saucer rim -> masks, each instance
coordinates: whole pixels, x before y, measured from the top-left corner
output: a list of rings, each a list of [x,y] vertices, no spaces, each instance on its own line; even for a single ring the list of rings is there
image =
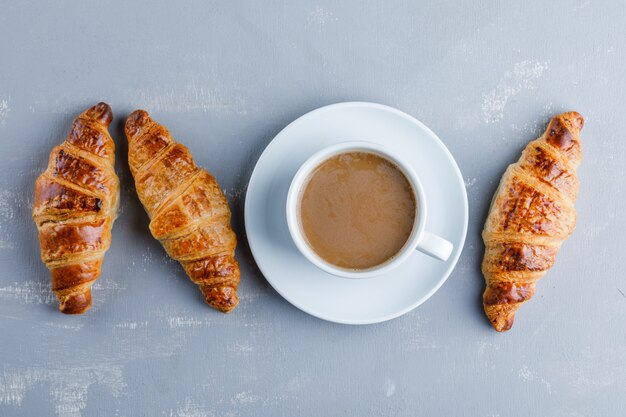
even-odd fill
[[[293,306],[310,315],[329,322],[351,325],[362,325],[382,323],[402,316],[414,310],[430,298],[440,289],[450,276],[462,254],[467,237],[469,218],[469,204],[464,180],[458,164],[449,150],[442,141],[430,128],[414,117],[396,108],[383,104],[361,101],[351,101],[330,104],[312,110],[293,120],[277,133],[263,150],[256,162],[248,183],[244,205],[244,224],[248,245],[258,268],[274,290]],[[426,293],[410,305],[392,313],[372,319],[343,319],[331,316],[300,305],[283,291],[279,289],[257,260],[255,245],[250,238],[248,232],[248,226],[250,219],[249,195],[258,172],[260,161],[272,147],[276,145],[276,139],[293,125],[324,111],[329,111],[343,108],[344,107],[358,107],[369,108],[392,113],[405,119],[427,134],[443,151],[453,168],[462,191],[463,211],[463,228],[458,251],[448,260],[449,266],[440,276],[436,284]],[[341,280],[346,278],[336,277]]]

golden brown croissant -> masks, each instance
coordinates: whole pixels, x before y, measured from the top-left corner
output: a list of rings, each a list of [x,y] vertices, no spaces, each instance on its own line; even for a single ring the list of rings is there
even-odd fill
[[[226,197],[213,176],[206,171],[196,166],[188,149],[175,141],[165,127],[153,121],[145,110],[136,110],[127,118],[125,130],[129,143],[129,163],[139,197],[151,220],[150,229],[153,236],[161,242],[169,255],[181,263],[190,279],[198,285],[207,303],[220,311],[229,312],[238,305],[237,291],[240,277],[239,266],[234,257],[236,237],[230,225],[230,211]]]
[[[584,123],[583,117],[575,112],[568,112],[552,118],[544,134],[539,138],[529,143],[518,162],[509,166],[503,176],[491,204],[490,210],[482,235],[486,247],[482,267],[487,286],[483,296],[485,313],[497,331],[505,331],[511,328],[516,310],[533,296],[536,283],[552,266],[561,245],[574,229],[576,218],[574,204],[578,190],[576,170],[582,159],[579,133]]]
[[[115,145],[107,130],[113,118],[111,108],[106,103],[100,103],[76,117],[66,141],[52,150],[47,169],[36,181],[33,217],[38,227],[42,260],[52,273],[52,288],[60,303],[60,310],[67,314],[82,314],[91,307],[91,287],[100,274],[103,257],[110,245],[112,225],[115,219],[119,200],[119,181],[114,171]]]

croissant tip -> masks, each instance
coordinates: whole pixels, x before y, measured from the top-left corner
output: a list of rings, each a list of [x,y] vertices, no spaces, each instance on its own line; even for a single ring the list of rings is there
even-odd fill
[[[215,309],[225,313],[231,312],[238,304],[239,300],[236,292],[236,288],[230,287],[214,287],[210,288],[205,288],[201,289],[207,304]]]
[[[146,125],[150,121],[150,117],[147,111],[139,109],[132,112],[127,118],[125,124],[125,131],[127,135],[129,140],[137,134],[141,128]]]
[[[581,130],[584,126],[585,121],[583,116],[579,113],[575,111],[572,111],[564,113],[561,116],[579,130]]]
[[[111,107],[107,103],[101,102],[86,110],[83,114],[86,117],[97,121],[104,126],[108,127],[113,119],[113,115]]]
[[[142,109],[137,109],[132,112],[129,115],[127,119],[129,120],[134,119],[138,119],[144,117],[149,117],[149,115],[147,111]]]
[[[499,332],[504,332],[510,330],[513,325],[515,316],[515,310],[517,310],[517,304],[496,304],[485,302],[485,296],[483,298],[483,305],[486,316],[494,329]],[[488,295],[487,290],[484,295]]]
[[[91,308],[92,302],[91,292],[90,289],[86,289],[83,293],[74,294],[67,296],[60,297],[60,311],[65,314],[71,315],[82,314]]]
[[[507,321],[504,323],[492,323],[495,330],[500,333],[506,332],[512,328],[513,320],[509,321],[511,322]]]
[[[495,317],[489,317],[491,323],[493,327],[496,331],[501,333],[510,330],[513,326],[515,314],[501,315],[497,315],[496,313]]]

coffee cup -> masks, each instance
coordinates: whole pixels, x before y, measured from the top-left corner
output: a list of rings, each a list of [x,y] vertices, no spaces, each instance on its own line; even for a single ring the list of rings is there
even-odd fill
[[[426,196],[418,176],[412,167],[401,157],[382,145],[361,141],[349,141],[327,147],[315,153],[301,165],[292,180],[288,193],[286,204],[286,213],[288,228],[293,241],[298,249],[309,261],[322,270],[336,276],[346,278],[367,278],[387,273],[405,262],[416,250],[441,261],[447,261],[453,251],[453,245],[447,240],[426,230],[428,207]],[[300,209],[300,205],[303,192],[315,170],[325,162],[338,155],[349,153],[363,153],[375,155],[389,162],[403,174],[409,185],[415,201],[416,208],[411,231],[406,241],[399,251],[383,262],[368,268],[360,269],[335,265],[322,258],[310,245],[303,230]]]

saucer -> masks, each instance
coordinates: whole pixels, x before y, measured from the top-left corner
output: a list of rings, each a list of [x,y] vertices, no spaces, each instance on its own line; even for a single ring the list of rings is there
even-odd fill
[[[258,266],[267,280],[279,294],[296,307],[318,318],[343,324],[369,324],[393,319],[414,309],[435,293],[445,281],[458,261],[465,240],[468,223],[468,202],[462,175],[450,152],[436,135],[420,122],[399,110],[379,104],[359,102],[348,102],[326,106],[308,113],[289,124],[269,144],[257,162],[249,183],[245,203],[245,225],[250,248]],[[303,162],[320,149],[345,141],[367,141],[380,144],[403,156],[420,178],[428,204],[427,230],[452,242],[454,249],[448,261],[442,262],[416,251],[402,264],[388,273],[371,278],[355,280],[337,277],[318,269],[300,253],[291,239],[286,222],[286,199],[291,180]]]

